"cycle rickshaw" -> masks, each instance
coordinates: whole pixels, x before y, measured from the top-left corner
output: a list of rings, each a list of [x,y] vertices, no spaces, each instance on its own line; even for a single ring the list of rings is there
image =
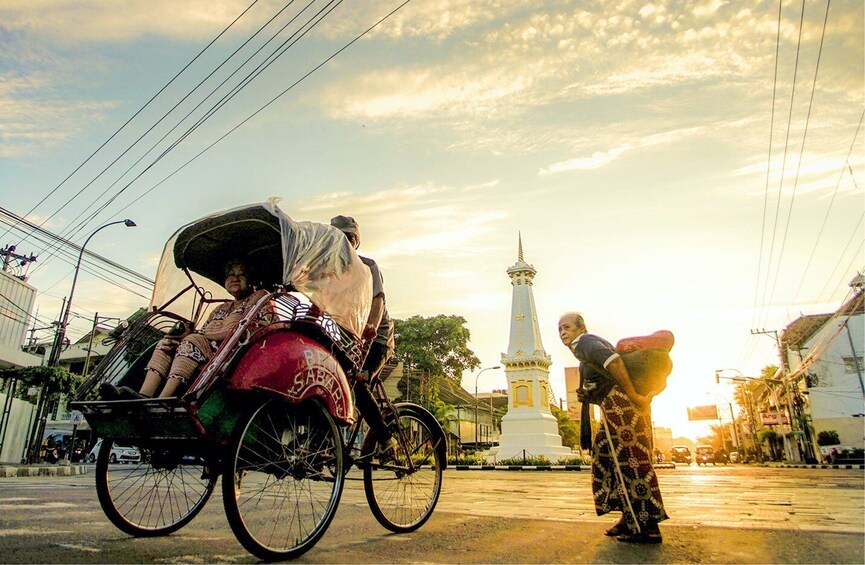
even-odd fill
[[[134,536],[165,536],[188,524],[205,505],[220,478],[224,508],[234,535],[248,551],[265,560],[293,559],[308,550],[321,538],[335,514],[350,467],[361,469],[365,495],[374,516],[386,528],[397,533],[415,531],[430,517],[438,500],[447,451],[446,438],[440,425],[424,407],[406,402],[391,403],[379,379],[368,383],[400,445],[393,457],[379,458],[375,435],[362,424],[353,407],[352,386],[360,386],[361,369],[367,348],[360,336],[371,299],[370,274],[341,232],[327,225],[293,221],[271,201],[213,214],[182,227],[167,243],[159,265],[150,309],[127,329],[76,394],[71,408],[82,411],[94,432],[103,439],[95,470],[98,499],[107,517],[120,530]],[[274,290],[247,313],[182,395],[174,399],[96,400],[101,383],[139,388],[149,356],[158,341],[184,324],[197,324],[229,294],[221,287],[225,260],[239,256],[251,265],[263,288]],[[116,466],[108,461],[114,444],[138,447],[141,462]],[[251,322],[267,307],[267,322]]]

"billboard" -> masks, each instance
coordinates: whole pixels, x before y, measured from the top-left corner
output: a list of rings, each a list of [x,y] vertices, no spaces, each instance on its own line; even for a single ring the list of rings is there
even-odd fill
[[[691,407],[687,408],[688,416],[688,421],[707,420],[718,420],[719,418],[716,405],[705,405],[701,406]]]

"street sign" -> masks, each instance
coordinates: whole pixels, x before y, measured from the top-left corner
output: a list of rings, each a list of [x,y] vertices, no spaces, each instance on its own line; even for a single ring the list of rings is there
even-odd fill
[[[73,426],[77,426],[81,424],[83,420],[83,413],[77,410],[73,410],[70,415],[70,421]]]
[[[762,425],[770,425],[789,424],[789,420],[787,417],[786,413],[772,412],[762,412],[760,413]]]

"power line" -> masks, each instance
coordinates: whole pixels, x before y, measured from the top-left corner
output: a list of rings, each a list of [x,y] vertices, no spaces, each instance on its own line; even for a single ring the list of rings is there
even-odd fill
[[[803,136],[793,189],[790,200],[790,206],[788,210],[787,217],[778,258],[778,265],[775,274],[770,295],[769,303],[773,302],[783,259],[784,252],[795,200],[807,136],[811,113],[813,104],[824,41],[829,12],[830,0],[827,0],[826,8],[820,42],[818,51],[808,109],[804,127]]]
[[[766,284],[763,289],[762,302],[765,307],[766,301],[766,293],[769,286],[768,282],[771,275],[772,267],[772,258],[774,254],[775,241],[780,213],[780,206],[783,189],[783,183],[785,174],[787,153],[789,146],[789,138],[791,126],[795,95],[799,57],[801,49],[801,41],[804,22],[805,0],[803,0],[800,18],[800,22],[791,92],[791,96],[785,140],[778,193],[768,262]],[[768,308],[764,308],[763,319],[765,320],[768,315]]]
[[[848,249],[856,237],[859,227],[865,218],[865,211],[860,216],[860,217],[847,243],[841,253],[837,262],[825,284],[817,296],[817,301],[820,302],[824,292],[833,278],[836,271],[840,265]],[[860,239],[859,247],[853,257],[854,262],[862,248],[865,241]],[[837,284],[833,292],[837,289]],[[831,298],[831,295],[826,299]]]
[[[808,260],[797,290],[794,296],[793,302],[795,303],[798,297],[803,284],[814,257],[815,252],[821,239],[842,180],[846,171],[850,170],[851,178],[853,174],[849,164],[849,160],[864,119],[865,119],[865,109],[863,112],[858,123],[851,145],[844,163],[841,168],[838,179],[827,209],[821,226]],[[852,179],[855,187],[855,178]]]
[[[23,224],[42,236],[58,245],[72,248],[76,252],[80,254],[82,247],[62,237],[52,233],[36,225],[22,217],[0,206],[0,222],[6,223],[10,226],[9,220],[19,225]],[[154,281],[146,276],[89,250],[84,250],[83,258],[84,257],[92,261],[98,261],[107,266],[138,279],[139,282],[144,284],[148,288],[152,288]],[[11,229],[20,229],[13,226]]]
[[[768,204],[769,185],[770,181],[772,148],[777,88],[780,39],[782,8],[782,0],[779,0],[775,58],[770,125],[770,130],[767,161],[766,183],[765,184],[763,214],[761,228],[761,235],[758,259],[758,262],[751,327],[755,327],[756,316],[762,269],[763,250],[765,241],[766,219]]]
[[[76,229],[80,231],[89,222],[110,205],[136,181],[187,138],[253,80],[259,76],[271,63],[281,56],[301,38],[318,24],[338,6],[343,2],[341,0],[316,21],[296,40],[287,47],[283,47],[335,1],[331,0],[278,47],[268,55],[263,62],[236,85],[191,126],[165,149],[148,165],[124,186],[80,223]],[[312,0],[308,5],[241,64],[190,111],[143,155],[119,177],[118,181],[127,174],[187,119],[194,112],[225,84],[232,77],[300,15],[316,1]],[[99,196],[103,196],[118,182],[116,181]]]
[[[109,277],[109,273],[114,277],[131,283],[148,292],[152,292],[154,282],[143,275],[88,250],[84,250],[80,269],[104,281],[139,297],[149,300],[149,296],[144,295],[135,290],[124,285]],[[37,237],[32,238],[39,242],[55,246],[58,255],[66,262],[71,265],[76,265],[78,255],[81,251],[80,246],[53,234],[10,212],[0,207],[0,222],[11,226],[14,231],[22,228],[13,226],[13,222],[17,220],[21,224],[35,227],[34,234],[41,234]],[[64,279],[59,279],[44,292],[57,284]],[[13,218],[11,222],[3,217]],[[75,252],[66,248],[72,248]]]
[[[248,44],[275,19],[291,5],[296,1],[291,0],[227,57],[167,111],[127,148],[82,189],[82,191],[87,188],[105,173],[140,142],[217,72]],[[95,215],[91,214],[76,226],[71,225],[79,219],[139,163],[160,143],[171,133],[196,109],[214,92],[210,92],[206,97],[143,154],[107,188],[99,195],[70,222],[70,227],[65,232],[66,237],[72,237],[81,231]],[[233,76],[246,62],[245,60],[229,77]],[[60,207],[58,211],[70,203],[75,196]],[[157,163],[164,155],[161,155],[156,159]]]
[[[260,0],[253,0],[253,2],[224,29],[155,94],[105,141],[43,198],[24,215],[29,215],[52,195],[85,165],[145,109],[202,55],[243,16]],[[80,194],[105,172],[106,168],[95,178],[58,209],[44,220],[39,226],[41,227]],[[0,238],[4,237],[9,233],[8,229]],[[26,241],[27,236],[22,241]],[[123,156],[124,152],[118,159]]]
[[[308,72],[253,113],[233,127],[194,156],[188,160],[124,207],[115,213],[119,214],[140,200],[183,169],[248,122],[315,72],[389,18],[412,0],[404,0],[400,5],[383,17],[352,40]]]

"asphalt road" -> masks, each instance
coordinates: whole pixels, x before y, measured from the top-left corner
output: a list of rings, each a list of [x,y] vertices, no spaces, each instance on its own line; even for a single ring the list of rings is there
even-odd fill
[[[617,517],[596,517],[591,502],[588,472],[446,471],[442,496],[433,518],[419,531],[405,535],[392,535],[377,524],[366,506],[360,481],[349,481],[334,523],[316,547],[296,561],[303,563],[671,563],[865,563],[865,506],[862,470],[815,470],[735,466],[678,468],[658,471],[670,521],[663,522],[664,544],[657,546],[636,546],[617,542],[601,534]],[[39,477],[0,479],[0,563],[256,563],[233,537],[222,508],[218,490],[198,518],[177,533],[163,538],[134,539],[115,529],[104,516],[96,499],[92,473],[58,478]]]

